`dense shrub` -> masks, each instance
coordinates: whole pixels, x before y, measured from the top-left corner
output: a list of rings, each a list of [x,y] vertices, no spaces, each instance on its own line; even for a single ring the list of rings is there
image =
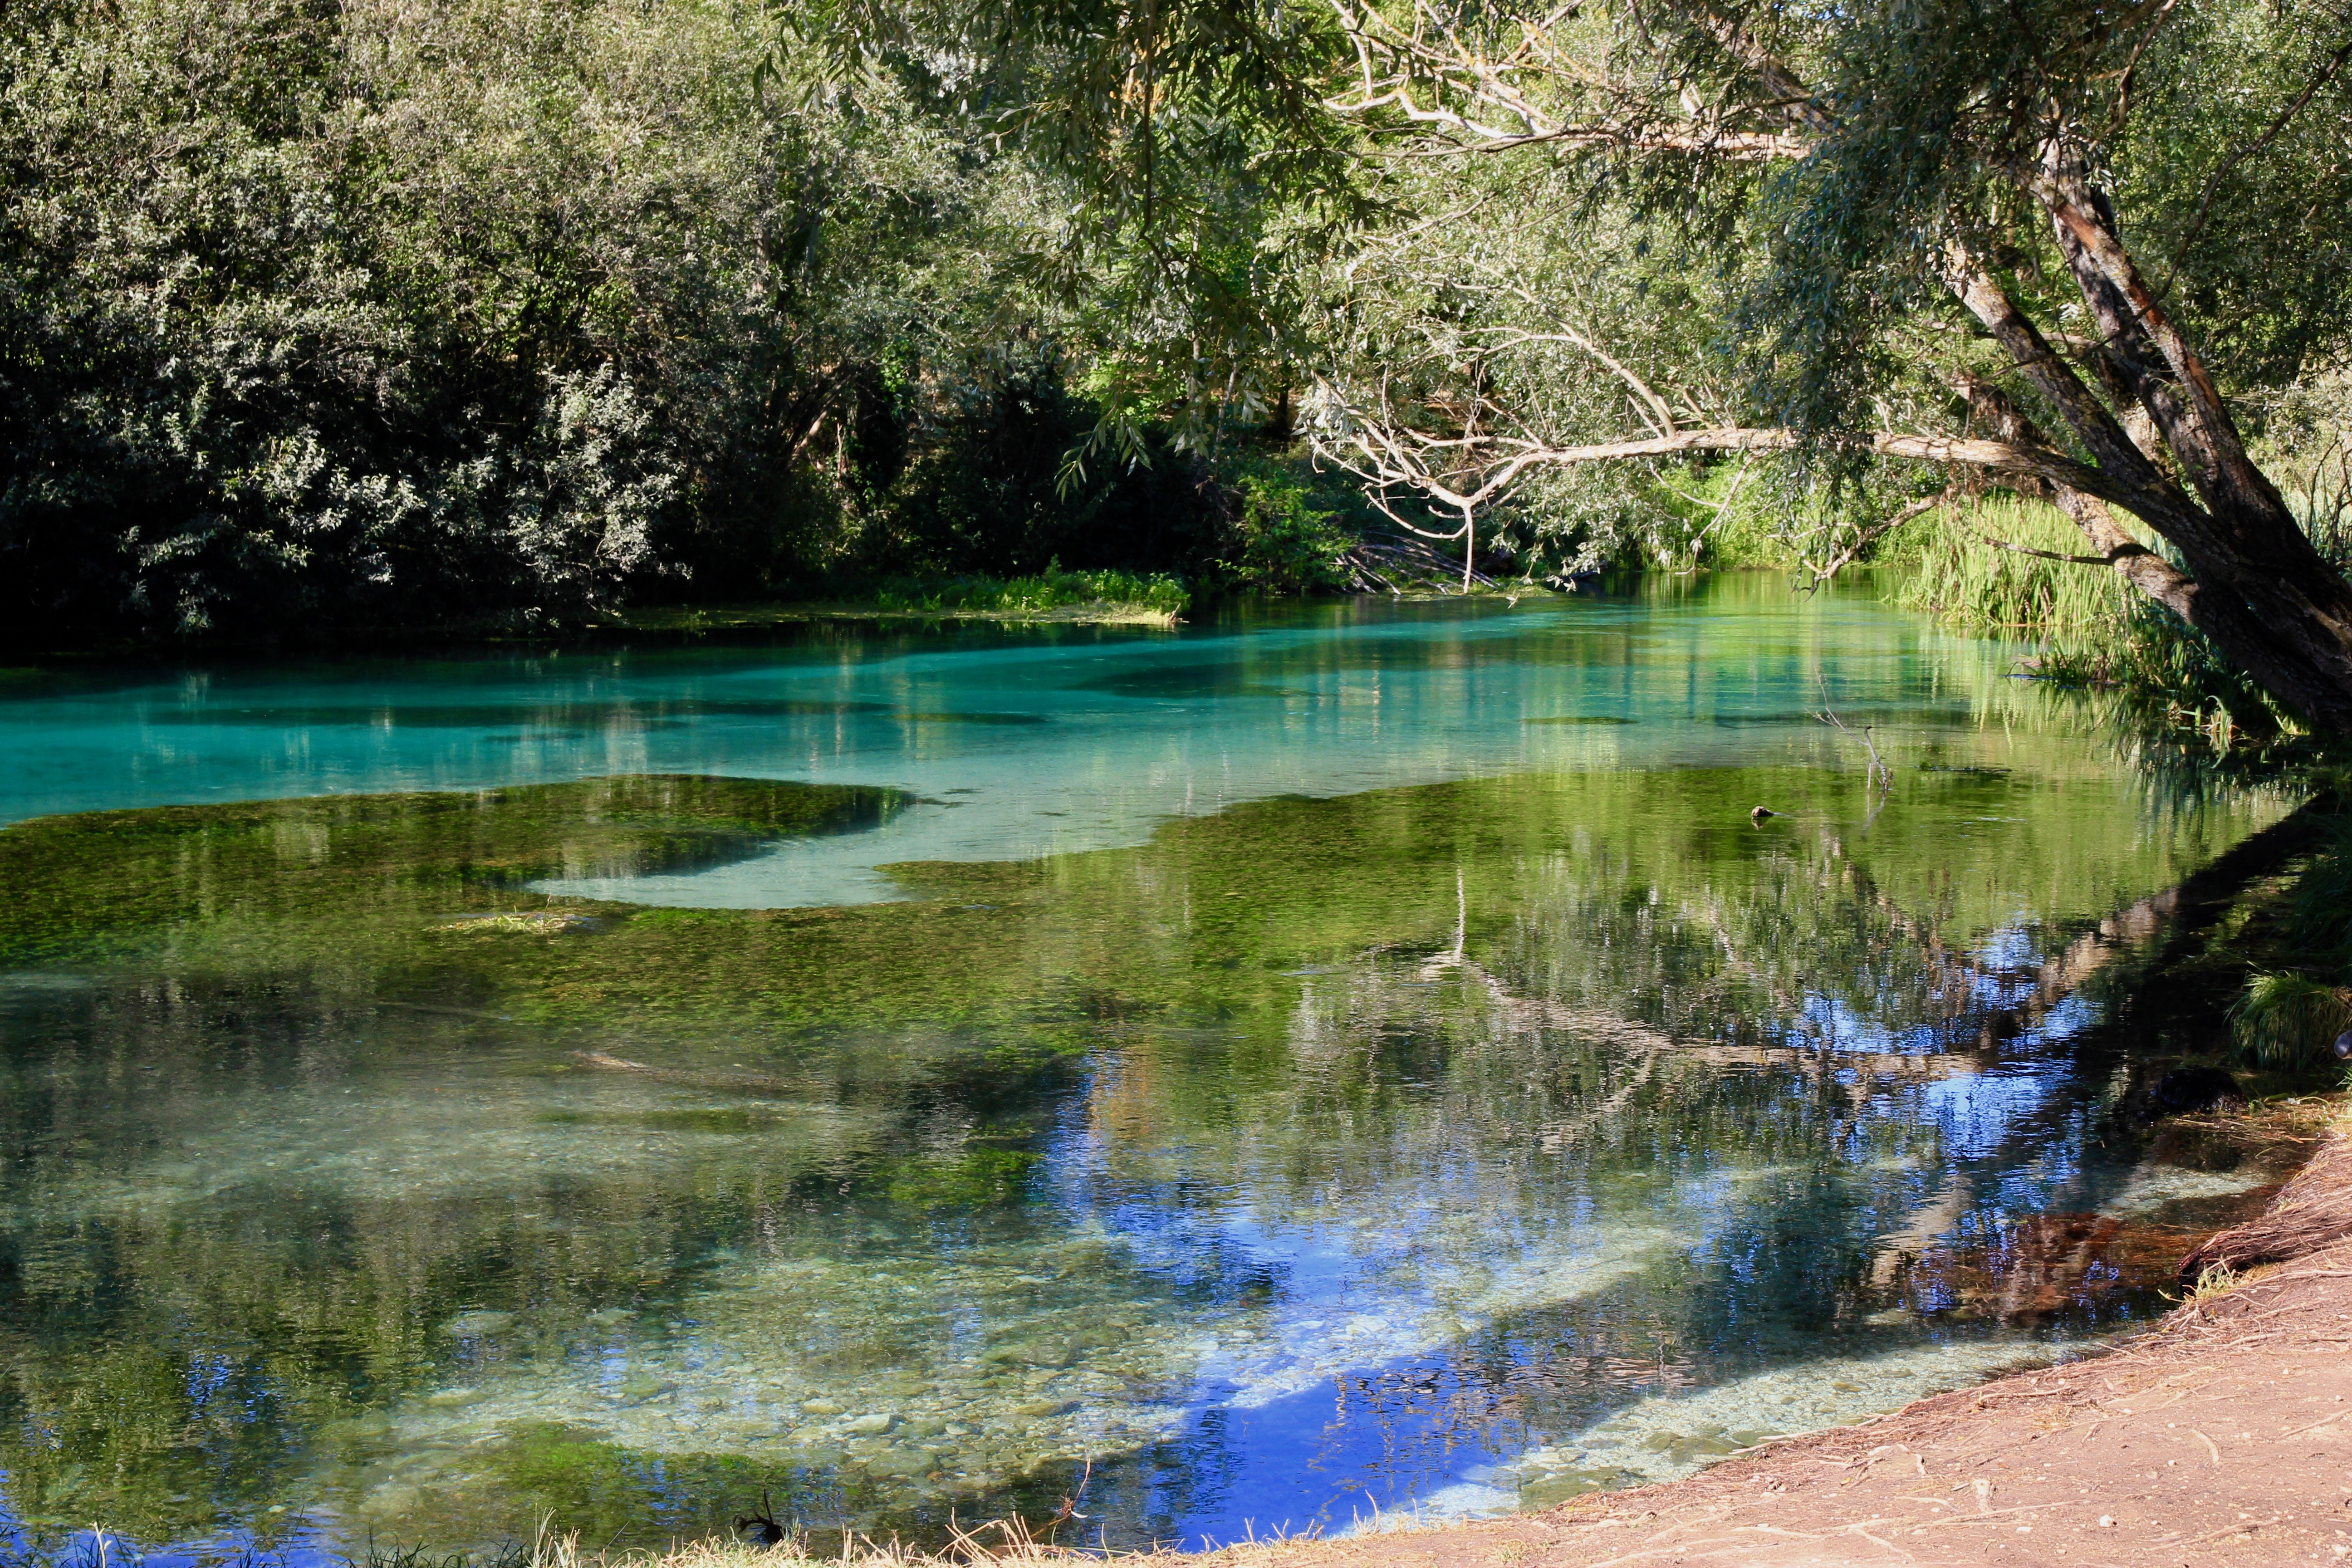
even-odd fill
[[[1231,552],[1217,563],[1224,583],[1240,591],[1277,594],[1339,593],[1349,588],[1350,577],[1340,558],[1358,542],[1358,532],[1340,525],[1339,510],[1316,505],[1318,498],[1304,482],[1267,463],[1239,470],[1230,491],[1235,512]]]
[[[1045,350],[1019,363],[994,368],[956,385],[894,495],[895,531],[885,545],[891,557],[920,572],[1006,575],[1038,573],[1053,561],[1080,569],[1119,567],[1196,575],[1224,540],[1224,502],[1210,470],[1195,454],[1175,450],[1160,431],[1147,431],[1144,452],[1133,457],[1104,453],[1074,462],[1097,421],[1097,406],[1073,391],[1059,357]]]

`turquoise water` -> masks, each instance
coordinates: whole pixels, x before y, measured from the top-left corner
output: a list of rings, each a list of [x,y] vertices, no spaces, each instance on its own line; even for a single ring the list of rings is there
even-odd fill
[[[2007,678],[2010,656],[1867,601],[1738,579],[1627,598],[1329,608],[1171,631],[816,632],[778,644],[11,677],[0,703],[0,1531],[37,1558],[85,1550],[93,1521],[153,1554],[487,1547],[550,1516],[592,1542],[651,1543],[720,1527],[766,1494],[798,1524],[908,1535],[1078,1498],[1087,1540],[1125,1546],[1511,1508],[1683,1472],[1756,1436],[1853,1417],[2137,1320],[2179,1228],[2222,1213],[2268,1173],[2231,1150],[2147,1142],[2119,1105],[2180,1044],[2112,1026],[2107,1004],[2162,928],[2161,891],[2285,810],[2284,800],[2147,765],[2079,701]],[[2053,1214],[2104,1226],[2086,1265],[2052,1268]],[[1821,707],[1869,731],[1894,774],[1879,790]]]
[[[0,822],[60,812],[346,792],[471,788],[618,773],[688,772],[895,786],[921,798],[876,834],[791,845],[752,860],[686,877],[564,883],[567,890],[687,905],[752,908],[851,902],[896,896],[877,866],[911,860],[1018,858],[1140,843],[1158,821],[1290,792],[1319,795],[1525,770],[1851,763],[1860,752],[1812,717],[1833,699],[1856,724],[1879,716],[1972,721],[1981,688],[2007,661],[1855,597],[1796,598],[1772,579],[1688,604],[1621,599],[1309,609],[1248,627],[819,635],[778,648],[551,654],[510,658],[236,666],[110,681],[0,707],[0,744],[15,761],[0,783]]]

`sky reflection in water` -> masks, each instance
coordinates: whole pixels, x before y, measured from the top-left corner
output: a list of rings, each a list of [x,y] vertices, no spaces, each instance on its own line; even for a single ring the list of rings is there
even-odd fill
[[[589,1539],[650,1542],[713,1527],[768,1490],[802,1522],[926,1532],[1013,1507],[1044,1514],[1087,1468],[1089,1527],[1115,1544],[1349,1523],[1379,1508],[1485,1510],[1682,1471],[1741,1441],[1874,1410],[2146,1310],[2128,1288],[2003,1312],[1995,1262],[2035,1245],[2034,1214],[2104,1212],[2160,1235],[2260,1181],[2221,1151],[2153,1164],[2110,1113],[2145,1046],[2103,1027],[2100,997],[2157,928],[2146,900],[2283,808],[2137,770],[2074,704],[2002,678],[2002,657],[1869,605],[1748,584],[1640,601],[1337,611],[1237,630],[824,638],[788,647],[221,672],[28,691],[0,704],[0,816],[674,773],[878,787],[859,796],[657,782],[480,797],[454,809],[361,800],[41,824],[0,836],[15,889],[0,987],[0,1499],[49,1556],[94,1519],[140,1542],[493,1542],[549,1510]],[[1827,695],[1895,758],[1891,799],[1867,797],[1851,748],[1807,715]]]

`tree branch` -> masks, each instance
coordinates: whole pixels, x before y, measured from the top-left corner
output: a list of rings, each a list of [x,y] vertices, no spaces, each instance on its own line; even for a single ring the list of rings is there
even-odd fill
[[[1994,548],[2011,552],[2061,563],[2111,567],[2116,564],[2116,557],[2110,554],[2094,555],[2063,553],[2021,545],[1989,535],[1978,535],[1981,542]]]
[[[2199,237],[2208,219],[2210,209],[2222,182],[2246,158],[2265,149],[2352,57],[2352,40],[2348,40],[2327,58],[2322,67],[2299,95],[2282,110],[2256,140],[2236,150],[2208,177],[2196,213],[2184,237],[2174,247],[2174,261],[2163,285],[2154,292],[2158,301],[2168,295],[2182,259]]]

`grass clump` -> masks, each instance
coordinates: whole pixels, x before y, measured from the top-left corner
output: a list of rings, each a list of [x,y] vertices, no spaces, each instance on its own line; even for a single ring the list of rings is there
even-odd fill
[[[1139,607],[1173,619],[1187,608],[1191,596],[1182,580],[1170,574],[1138,574],[1120,570],[1075,571],[1063,568],[1056,559],[1039,574],[1005,578],[979,574],[938,578],[893,578],[875,584],[870,594],[877,607],[886,611],[969,612],[1033,615],[1066,608],[1110,605]]]
[[[2295,720],[2221,656],[2203,636],[2132,588],[2106,565],[2077,560],[2091,549],[2070,520],[2048,503],[1987,497],[1962,510],[1931,511],[1892,535],[1879,553],[1880,563],[1904,568],[1892,595],[1897,604],[1931,613],[1960,627],[2039,640],[2043,649],[2022,664],[2021,671],[2063,685],[2115,689],[2143,719],[2168,728],[2197,731],[2223,749],[2241,735],[2263,739],[2301,728]]]
[[[2334,1060],[2336,1037],[2352,1027],[2352,1006],[2346,991],[2297,974],[2259,973],[2248,979],[2245,990],[2229,1010],[2234,1045],[2242,1056],[2258,1066],[2280,1068],[2313,1068]]]

